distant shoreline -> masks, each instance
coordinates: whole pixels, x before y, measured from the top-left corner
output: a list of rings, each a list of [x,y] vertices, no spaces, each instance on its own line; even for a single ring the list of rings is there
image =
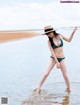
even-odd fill
[[[0,31],[0,43],[2,43],[15,40],[19,40],[25,38],[30,38],[35,36],[39,36],[39,33],[38,33],[34,31],[30,31],[22,30],[18,30],[12,31],[14,30],[10,31]]]

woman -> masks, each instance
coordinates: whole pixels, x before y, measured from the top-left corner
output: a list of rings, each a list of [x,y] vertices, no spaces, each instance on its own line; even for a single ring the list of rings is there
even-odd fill
[[[64,37],[64,36],[57,33],[56,32],[51,25],[44,27],[45,34],[48,36],[49,40],[48,41],[48,45],[51,52],[51,60],[49,66],[46,71],[43,75],[43,76],[39,84],[35,90],[35,91],[39,93],[40,91],[40,89],[42,85],[48,76],[55,65],[56,63],[56,67],[61,69],[61,71],[63,75],[67,88],[66,91],[69,92],[70,92],[70,82],[68,77],[67,70],[65,63],[65,57],[63,51],[63,40],[68,41],[66,42],[71,42],[71,41],[73,37],[75,32],[76,32],[77,28],[78,27],[75,27],[72,33],[69,38]]]

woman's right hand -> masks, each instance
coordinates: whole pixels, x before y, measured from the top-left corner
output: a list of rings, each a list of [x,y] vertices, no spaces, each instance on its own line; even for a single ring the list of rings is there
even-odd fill
[[[78,30],[78,27],[76,26],[73,31],[73,33],[77,32],[75,31]]]
[[[77,25],[74,29],[75,31],[79,29],[78,28]]]
[[[56,64],[56,66],[59,70],[60,66],[60,63],[58,62]]]

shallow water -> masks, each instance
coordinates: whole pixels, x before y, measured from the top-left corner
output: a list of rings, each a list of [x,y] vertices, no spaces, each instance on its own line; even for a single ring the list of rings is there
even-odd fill
[[[28,96],[30,97],[28,98],[22,102],[22,104],[31,105],[79,105],[80,103],[79,97],[80,97],[79,91],[80,89],[80,84],[78,83],[71,83],[72,88],[70,93],[68,93],[66,92],[64,86],[65,88],[65,84],[63,83],[55,83],[51,84],[47,84],[45,87],[45,89],[42,89],[40,93],[40,94],[33,92],[32,95]]]
[[[66,60],[65,58],[69,76],[71,83],[72,92],[68,95],[65,91],[66,87],[61,73],[60,70],[56,69],[56,67],[55,66],[50,75],[42,87],[42,90],[40,95],[39,95],[34,92],[33,91],[36,86],[39,82],[43,73],[44,73],[46,68],[47,68],[50,58],[50,52],[47,43],[47,38],[44,36],[37,37],[29,39],[25,39],[20,41],[16,41],[7,43],[0,44],[0,98],[5,97],[9,98],[8,99],[8,105],[23,105],[21,104],[30,105],[72,105],[80,105],[79,97],[80,97],[79,90],[80,92],[80,69],[79,65],[80,60],[79,57],[80,51],[79,47],[80,43],[79,38],[77,38],[77,34],[71,44],[70,42],[69,44],[65,42],[64,45],[64,49]]]

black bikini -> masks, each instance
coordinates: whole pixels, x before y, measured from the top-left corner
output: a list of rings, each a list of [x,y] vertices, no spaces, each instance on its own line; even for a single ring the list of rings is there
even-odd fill
[[[52,39],[50,39],[50,41],[53,49],[55,49],[63,46],[63,42],[61,38],[59,36],[60,40],[60,45],[58,46],[57,47]],[[63,58],[57,58],[57,59],[60,63],[64,58],[65,60],[65,57]],[[52,56],[50,57],[54,59],[54,57]]]
[[[58,46],[55,45],[54,41],[52,41],[53,45],[52,43],[52,48],[55,49],[63,46],[63,42],[61,38],[59,36],[60,40],[60,45]]]

